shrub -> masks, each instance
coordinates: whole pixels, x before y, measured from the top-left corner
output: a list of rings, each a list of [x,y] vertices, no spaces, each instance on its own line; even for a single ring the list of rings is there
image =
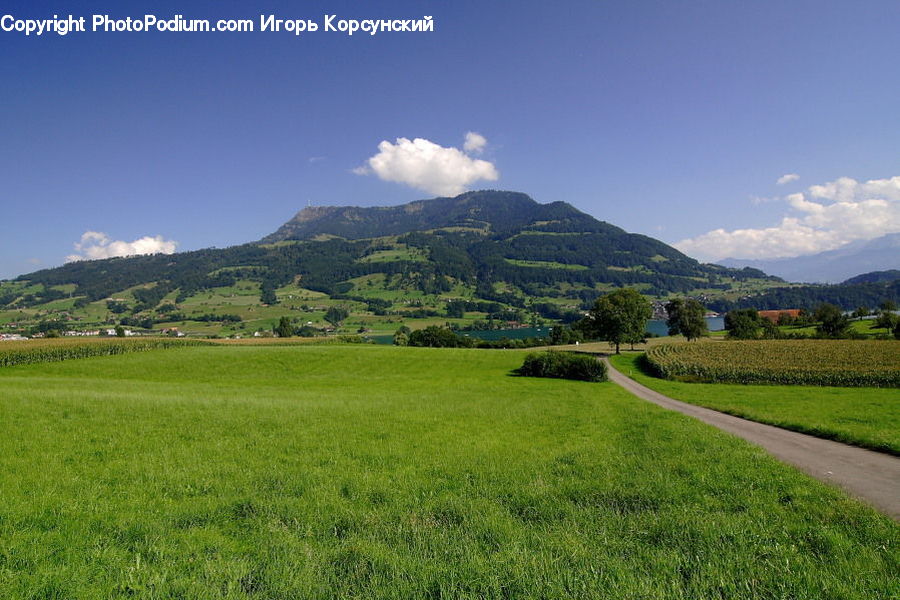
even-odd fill
[[[523,376],[557,378],[594,382],[607,381],[607,369],[605,364],[590,355],[548,351],[540,353],[532,353],[527,355],[523,364],[516,372]]]
[[[471,347],[474,343],[457,335],[452,331],[446,328],[435,326],[430,326],[423,329],[411,332],[408,336],[408,345],[422,347],[447,347],[451,348],[462,347]]]

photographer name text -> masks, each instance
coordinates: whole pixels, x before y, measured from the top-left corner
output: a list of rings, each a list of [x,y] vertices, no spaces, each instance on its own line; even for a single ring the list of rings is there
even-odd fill
[[[149,14],[138,17],[115,18],[108,15],[95,14],[90,17],[68,15],[63,17],[56,15],[47,19],[23,19],[7,13],[0,18],[0,31],[28,36],[41,36],[49,34],[64,36],[74,33],[145,33],[149,32],[172,33],[284,33],[296,36],[320,31],[340,33],[350,36],[357,34],[375,35],[381,33],[434,32],[434,21],[431,15],[416,19],[342,19],[335,15],[325,15],[321,20],[280,18],[275,15],[259,15],[258,19],[188,19],[179,14],[165,18]]]

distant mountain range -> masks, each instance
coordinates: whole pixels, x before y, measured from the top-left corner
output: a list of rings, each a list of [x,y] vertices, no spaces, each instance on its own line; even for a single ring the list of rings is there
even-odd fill
[[[900,269],[900,232],[885,235],[868,241],[852,242],[840,248],[818,254],[788,258],[761,260],[729,258],[716,263],[731,268],[750,267],[781,278],[788,281],[814,283],[839,283],[859,274],[896,269]]]

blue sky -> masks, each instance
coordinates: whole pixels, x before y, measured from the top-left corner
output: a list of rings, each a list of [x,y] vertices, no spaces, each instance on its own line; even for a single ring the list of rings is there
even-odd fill
[[[68,255],[101,256],[136,248],[188,250],[254,241],[271,232],[309,202],[325,205],[389,205],[437,195],[437,190],[494,188],[522,191],[541,202],[563,200],[600,219],[672,243],[699,259],[786,256],[825,250],[900,229],[900,2],[483,2],[456,0],[393,2],[80,2],[3,2],[0,14],[23,19],[94,15],[201,19],[278,17],[319,21],[321,30],[296,37],[287,33],[80,33],[34,36],[0,30],[0,279],[63,263]],[[434,17],[433,33],[382,32],[374,36],[321,31],[324,14],[343,19]],[[463,148],[468,132],[478,132],[485,140]],[[450,180],[467,170],[474,179]]]

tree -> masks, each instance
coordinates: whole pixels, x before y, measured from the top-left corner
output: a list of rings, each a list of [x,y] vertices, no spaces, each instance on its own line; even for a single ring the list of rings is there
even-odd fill
[[[446,309],[446,316],[449,318],[463,318],[465,315],[465,301],[452,300],[452,301],[447,302]]]
[[[274,305],[278,303],[274,288],[270,283],[264,282],[261,287],[261,303],[263,304]]]
[[[431,347],[448,347],[453,348],[467,345],[461,337],[457,336],[452,330],[437,326],[429,326],[425,328],[411,332],[408,337],[408,346]]]
[[[320,331],[314,327],[309,325],[303,325],[295,330],[295,334],[301,337],[315,337],[319,335]]]
[[[399,346],[404,346],[408,345],[411,329],[405,325],[401,325],[397,330],[393,336],[393,344]]]
[[[770,320],[763,317],[760,321],[762,328],[762,332],[761,337],[764,339],[779,339],[785,336],[784,335],[777,325]]]
[[[762,325],[758,312],[752,308],[745,309],[736,309],[728,312],[725,317],[724,322],[724,326],[728,333],[728,338],[741,339],[754,339],[758,337],[760,328]]]
[[[123,313],[128,310],[128,305],[124,302],[112,300],[108,300],[106,303],[107,309],[111,312],[115,314],[119,314]]]
[[[278,325],[273,328],[273,332],[279,337],[291,337],[294,333],[290,318],[286,316],[282,316],[279,321]]]
[[[831,337],[840,337],[845,334],[849,326],[849,319],[838,307],[831,304],[826,303],[818,306],[814,314],[814,319],[818,322],[817,331],[821,334]]]
[[[882,311],[897,311],[897,304],[892,300],[885,300],[879,305]]]
[[[114,329],[117,337],[125,337],[125,332],[124,327],[120,326],[122,325],[117,325]]]
[[[564,345],[582,341],[583,337],[581,332],[566,325],[554,325],[551,329],[549,338],[552,345]]]
[[[598,338],[615,345],[616,354],[620,354],[620,343],[635,343],[642,340],[645,333],[647,320],[652,316],[652,308],[648,300],[632,288],[622,288],[603,296],[597,299],[588,314],[582,322],[581,327],[588,337]]]
[[[869,315],[870,313],[868,307],[862,306],[858,306],[852,315],[855,319],[860,319]]]
[[[892,312],[884,311],[879,313],[873,325],[874,328],[881,328],[891,330],[900,322],[900,317]]]
[[[665,305],[668,316],[667,323],[669,335],[682,335],[689,341],[697,339],[708,334],[707,324],[705,318],[705,307],[696,300],[690,298],[685,300],[676,299]]]
[[[328,309],[324,316],[324,319],[336,327],[349,316],[349,310],[341,306],[333,306]]]

